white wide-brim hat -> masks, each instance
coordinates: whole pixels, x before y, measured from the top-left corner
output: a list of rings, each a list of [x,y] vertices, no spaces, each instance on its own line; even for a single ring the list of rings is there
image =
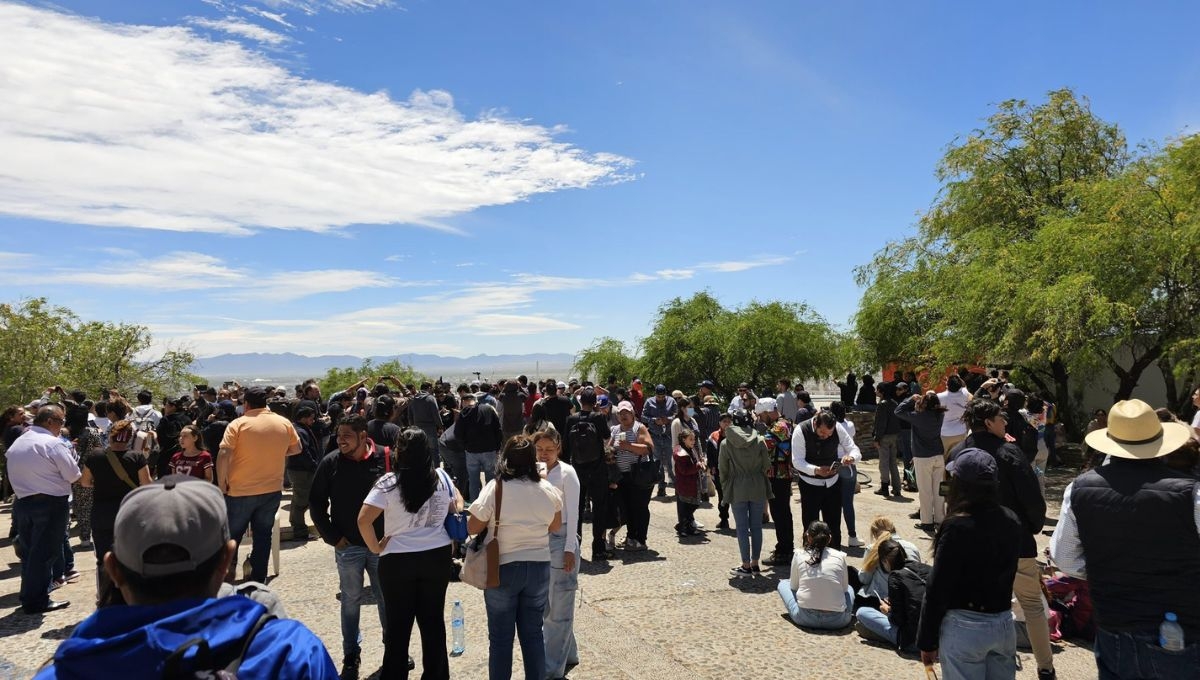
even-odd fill
[[[1136,399],[1117,402],[1109,411],[1107,427],[1089,433],[1085,439],[1087,445],[1098,451],[1121,458],[1146,460],[1160,457],[1173,452],[1185,444],[1191,436],[1190,428],[1186,424],[1175,422],[1161,422],[1156,413],[1146,402]]]

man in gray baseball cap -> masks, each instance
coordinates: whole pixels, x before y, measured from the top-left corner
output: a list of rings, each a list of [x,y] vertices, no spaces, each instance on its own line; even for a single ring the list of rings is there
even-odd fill
[[[215,485],[190,476],[172,475],[133,490],[123,499],[116,518],[113,550],[104,557],[104,568],[129,605],[102,608],[83,621],[56,651],[52,664],[42,669],[36,678],[95,677],[98,668],[119,668],[130,677],[179,677],[207,671],[231,671],[239,678],[338,678],[336,668],[319,638],[297,621],[273,618],[262,604],[241,595],[216,597],[237,547],[231,538],[224,498]]]

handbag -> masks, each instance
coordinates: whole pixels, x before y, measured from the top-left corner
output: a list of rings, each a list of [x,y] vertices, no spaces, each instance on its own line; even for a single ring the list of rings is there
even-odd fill
[[[644,489],[653,488],[657,483],[660,477],[660,465],[658,461],[647,455],[645,460],[640,459],[631,466],[630,473],[631,476],[630,481],[635,488]]]
[[[444,521],[444,527],[451,541],[460,542],[466,541],[468,537],[467,524],[467,515],[466,511],[458,512],[454,510],[455,496],[453,483],[448,474],[441,470],[438,470],[438,474],[446,483],[449,488],[450,508]]]
[[[494,526],[481,532],[466,544],[463,565],[460,575],[461,581],[482,590],[499,587],[499,551],[498,538],[499,520],[502,508],[503,485],[501,477],[496,477],[496,508],[493,520]]]
[[[715,483],[711,474],[704,473],[706,491],[709,497],[717,497],[718,495],[717,489]]]

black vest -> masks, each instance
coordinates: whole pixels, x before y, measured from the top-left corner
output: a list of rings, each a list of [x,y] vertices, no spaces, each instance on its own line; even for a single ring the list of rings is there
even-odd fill
[[[805,442],[806,452],[805,458],[811,464],[818,467],[823,467],[831,465],[839,458],[840,435],[836,427],[830,437],[823,440],[816,435],[812,418],[800,423],[799,427]],[[800,474],[811,479],[821,479],[810,475]]]
[[[1166,612],[1176,612],[1180,625],[1193,636],[1200,632],[1200,591],[1195,580],[1200,571],[1200,541],[1194,515],[1196,479],[1182,472],[1177,472],[1156,461],[1132,461],[1113,457],[1108,465],[1089,471],[1074,481],[1070,500],[1083,550],[1098,626],[1108,631],[1156,631]]]

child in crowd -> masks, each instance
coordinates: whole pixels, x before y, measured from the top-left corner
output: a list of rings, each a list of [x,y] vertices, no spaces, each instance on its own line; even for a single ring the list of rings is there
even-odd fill
[[[679,537],[696,535],[700,533],[694,526],[694,513],[700,502],[699,476],[705,465],[700,459],[694,430],[685,427],[680,430],[674,451],[674,464],[677,517],[676,532]]]

